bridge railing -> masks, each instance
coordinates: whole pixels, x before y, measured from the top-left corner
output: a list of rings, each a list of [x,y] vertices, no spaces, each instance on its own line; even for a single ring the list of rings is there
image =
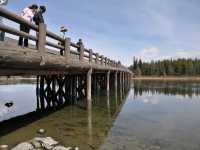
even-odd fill
[[[78,61],[91,63],[95,63],[99,65],[102,65],[112,67],[121,68],[126,69],[126,67],[122,66],[120,62],[119,61],[117,62],[97,53],[94,53],[92,49],[86,49],[83,44],[82,40],[80,38],[78,43],[73,43],[70,38],[63,38],[60,36],[52,32],[47,30],[47,26],[44,24],[39,24],[39,26],[36,25],[25,20],[21,17],[1,7],[0,8],[0,16],[16,23],[20,25],[20,24],[24,24],[25,25],[37,33],[34,35],[29,34],[9,26],[8,25],[0,24],[0,30],[13,35],[25,37],[31,40],[36,42],[36,50],[37,50],[43,55],[48,52],[49,49],[46,48],[46,46],[53,48],[53,50],[57,49],[63,57],[66,57],[66,60],[71,61],[71,56],[73,55],[77,56],[78,60]],[[47,38],[53,39],[53,41],[57,41],[57,43],[51,41],[47,41]]]

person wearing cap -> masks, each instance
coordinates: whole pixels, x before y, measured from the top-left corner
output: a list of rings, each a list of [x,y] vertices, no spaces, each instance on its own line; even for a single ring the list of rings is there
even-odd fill
[[[38,25],[41,23],[44,23],[44,20],[43,15],[46,11],[46,7],[44,6],[40,6],[40,8],[35,14],[33,18],[33,20],[37,26]]]
[[[44,20],[43,15],[46,11],[46,7],[44,6],[40,6],[40,8],[35,14],[33,18],[34,23],[37,25],[41,24],[39,23],[44,23]],[[36,41],[36,45],[38,46],[38,41]],[[38,32],[37,35],[38,37]]]
[[[38,8],[39,7],[35,4],[32,5],[28,7],[24,8],[20,15],[22,18],[29,22],[32,22],[33,20],[33,18]],[[24,38],[20,36],[19,39],[18,45],[20,46],[27,47],[28,47],[28,38]],[[20,24],[20,31],[22,31],[28,33],[30,32],[30,28],[26,25],[24,24]]]

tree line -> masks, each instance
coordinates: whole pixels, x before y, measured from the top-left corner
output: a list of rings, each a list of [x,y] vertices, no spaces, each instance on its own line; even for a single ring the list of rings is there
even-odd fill
[[[144,62],[140,59],[136,59],[134,56],[133,64],[129,67],[135,74],[139,76],[143,75],[152,76],[199,76],[200,74],[200,59],[197,58],[193,59],[183,59],[185,58],[179,59],[169,59],[154,61],[148,62]]]

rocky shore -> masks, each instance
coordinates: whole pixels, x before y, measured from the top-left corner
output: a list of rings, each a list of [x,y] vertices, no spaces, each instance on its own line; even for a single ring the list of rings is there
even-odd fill
[[[60,143],[51,137],[44,137],[44,134],[47,132],[43,129],[38,130],[37,132],[39,136],[32,139],[28,141],[23,142],[19,144],[12,148],[11,148],[7,145],[0,145],[0,150],[79,150],[79,148],[66,147],[59,144]]]

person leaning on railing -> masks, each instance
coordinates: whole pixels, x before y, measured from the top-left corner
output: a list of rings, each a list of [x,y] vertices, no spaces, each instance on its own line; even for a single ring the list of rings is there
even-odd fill
[[[33,18],[33,20],[37,26],[38,25],[41,23],[44,23],[44,20],[43,15],[46,11],[46,7],[44,6],[40,6],[40,8],[35,14]]]
[[[24,8],[20,15],[21,17],[27,21],[32,22],[34,16],[37,11],[38,7],[36,4],[34,4],[26,8]],[[20,36],[19,39],[18,45],[20,46],[27,47],[28,47],[28,38],[25,38]],[[22,31],[28,33],[30,32],[30,28],[26,25],[24,24],[20,24],[20,31]]]
[[[7,5],[8,1],[9,0],[0,0],[0,7],[5,7]],[[1,31],[0,32],[0,41],[4,41],[5,39],[5,32]],[[0,16],[0,24],[3,24],[3,17]]]
[[[44,23],[44,20],[43,15],[46,11],[46,7],[44,6],[40,6],[40,8],[34,15],[33,20],[36,25],[39,25],[40,23]],[[38,42],[36,42],[36,45],[38,45]],[[38,37],[38,32],[37,35]]]

